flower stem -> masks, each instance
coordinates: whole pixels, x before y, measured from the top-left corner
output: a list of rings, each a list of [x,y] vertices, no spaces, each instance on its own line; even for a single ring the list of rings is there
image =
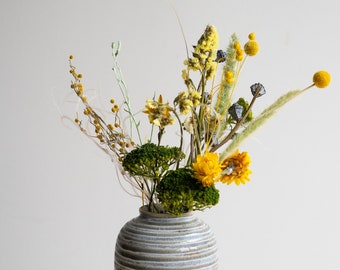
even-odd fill
[[[215,145],[211,148],[211,152],[214,152],[230,140],[243,123],[247,117],[250,112],[253,105],[254,105],[255,101],[259,94],[261,90],[262,86],[260,85],[259,85],[256,90],[251,102],[247,110],[243,116],[242,119],[237,122],[234,127],[226,137],[219,143]]]

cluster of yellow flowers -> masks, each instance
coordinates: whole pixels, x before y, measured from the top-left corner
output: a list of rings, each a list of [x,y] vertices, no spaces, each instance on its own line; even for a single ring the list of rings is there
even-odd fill
[[[144,166],[142,170],[136,170],[144,173],[145,169],[155,170],[161,164],[164,173],[153,171],[158,176],[153,179],[147,179],[146,174],[136,175],[129,175],[137,182],[136,187],[142,191],[142,198],[146,197],[151,205],[155,195],[157,205],[157,185],[173,164],[180,178],[182,174],[181,169],[189,169],[196,184],[198,182],[205,188],[216,188],[212,185],[218,182],[237,185],[244,184],[250,180],[250,157],[248,153],[238,151],[238,145],[261,125],[279,109],[289,101],[314,86],[324,88],[329,85],[331,78],[329,73],[323,70],[316,72],[313,77],[313,83],[309,86],[302,90],[290,91],[282,96],[254,119],[251,110],[258,97],[264,95],[266,91],[263,85],[259,83],[251,85],[251,100],[249,104],[242,96],[233,104],[233,96],[240,72],[247,57],[255,56],[259,51],[259,45],[253,32],[248,35],[248,40],[242,47],[235,34],[226,50],[218,50],[218,43],[219,38],[215,27],[208,25],[195,46],[191,56],[184,61],[185,68],[181,73],[187,90],[179,92],[171,105],[163,100],[163,96],[159,95],[158,99],[147,99],[143,113],[147,114],[149,123],[158,128],[157,145],[152,146],[152,137],[147,143],[143,144],[139,135],[139,141],[141,145],[137,146],[122,128],[119,114],[121,113],[120,107],[114,99],[110,100],[113,117],[112,123],[106,123],[87,101],[81,81],[83,75],[76,72],[76,68],[72,64],[73,55],[69,56],[70,72],[73,77],[71,87],[85,106],[83,113],[94,130],[94,134],[90,133],[78,115],[75,121],[81,131],[90,137],[94,137],[110,151],[114,153],[118,160],[124,168],[135,168],[137,161]],[[178,121],[180,132],[180,140],[179,147],[164,147],[160,144],[166,127],[173,124]],[[188,151],[185,162],[183,151],[184,131],[188,132]],[[123,112],[127,112],[138,133],[139,122],[135,121],[134,116],[129,107],[125,107]],[[216,70],[220,64],[224,64],[220,82],[215,84]],[[195,84],[189,72],[199,72],[200,80]],[[142,152],[146,149],[157,149],[155,153],[149,153]],[[133,150],[141,150],[142,160],[136,159],[138,151]],[[124,106],[129,104],[126,96],[123,92]],[[216,151],[223,146],[224,150],[219,153]],[[133,160],[132,164],[126,164],[128,160]],[[118,52],[114,52],[112,56],[117,57]],[[113,71],[119,70],[116,65]],[[121,78],[116,77],[120,83]],[[134,151],[133,155],[126,159]]]
[[[235,42],[234,45],[235,52],[236,56],[235,59],[240,62],[244,59],[244,51],[241,46],[239,42]]]
[[[197,160],[194,164],[193,162],[194,177],[201,181],[203,186],[208,187],[217,182],[227,183],[228,185],[234,183],[237,185],[244,184],[250,180],[249,176],[252,172],[249,168],[251,161],[248,152],[243,152],[241,153],[237,150],[236,152],[221,162],[219,161],[219,157],[217,153],[207,152],[204,156],[198,155]]]
[[[250,160],[249,156],[247,152],[240,153],[237,151],[220,162],[218,153],[209,152],[209,147],[216,146],[213,137],[220,125],[221,119],[226,116],[228,103],[224,104],[223,113],[219,114],[212,107],[213,94],[227,91],[213,85],[209,91],[205,90],[206,82],[215,76],[216,71],[218,64],[229,61],[222,78],[232,89],[235,88],[237,77],[245,59],[244,55],[253,56],[257,54],[259,50],[259,45],[256,41],[254,32],[248,35],[249,39],[242,48],[238,40],[234,40],[231,45],[231,51],[227,53],[222,50],[218,50],[218,35],[215,27],[208,25],[195,46],[192,55],[183,62],[188,68],[182,71],[182,76],[188,89],[187,91],[180,92],[174,100],[175,107],[170,107],[168,103],[163,102],[162,96],[159,97],[157,101],[148,99],[145,108],[143,112],[148,114],[149,122],[159,127],[162,132],[167,125],[173,124],[175,119],[170,115],[173,114],[180,120],[176,112],[178,106],[179,111],[182,115],[193,114],[181,123],[188,132],[193,135],[192,144],[195,149],[191,149],[192,164],[188,163],[193,169],[195,173],[194,177],[207,187],[219,181],[229,184],[234,182],[238,185],[247,181],[251,172],[249,168]],[[190,77],[189,71],[198,71],[201,75],[201,80],[197,89]],[[202,143],[202,135],[206,150],[201,153]],[[235,68],[234,61],[241,63]],[[218,104],[223,99],[219,96],[217,100]],[[231,93],[225,99],[231,100]],[[196,112],[196,108],[199,108],[199,112]]]
[[[192,108],[198,106],[200,103],[201,98],[201,94],[197,91],[193,90],[187,90],[189,91],[182,92],[176,97],[174,101],[175,105],[177,105],[178,103],[179,109],[181,114],[185,115],[191,112]]]
[[[244,49],[245,53],[250,56],[253,56],[257,54],[259,50],[259,46],[255,39],[255,35],[254,33],[250,33],[248,37],[249,39],[249,41],[245,44]]]
[[[216,53],[218,46],[218,35],[215,27],[208,25],[205,30],[204,33],[199,40],[197,44],[194,48],[193,57],[189,58],[183,64],[187,65],[189,70],[200,71],[203,75],[204,73],[207,80],[211,79],[215,74],[217,66],[216,57]]]

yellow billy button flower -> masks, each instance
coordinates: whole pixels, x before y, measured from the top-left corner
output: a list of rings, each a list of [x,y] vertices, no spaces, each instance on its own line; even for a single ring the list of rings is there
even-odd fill
[[[249,40],[255,40],[256,37],[254,33],[250,33],[248,36]]]
[[[324,88],[328,86],[331,80],[331,78],[330,74],[326,71],[321,70],[317,72],[316,72],[313,77],[313,82],[316,87],[320,88]]]
[[[249,168],[249,166],[251,162],[249,154],[246,152],[239,153],[238,149],[234,154],[228,157],[224,160],[222,161],[221,166],[223,171],[222,174],[221,182],[228,184],[228,185],[234,182],[237,185],[243,184],[247,183],[245,182],[250,180],[249,176],[252,172]]]
[[[227,71],[225,74],[226,82],[228,83],[232,83],[234,80],[234,75],[232,71]]]
[[[253,56],[257,54],[259,50],[259,45],[255,40],[255,35],[254,33],[250,33],[248,36],[249,40],[244,46],[244,49],[245,53],[249,56]]]
[[[240,62],[241,61],[243,60],[244,56],[244,51],[243,51],[239,42],[235,42],[234,45],[234,47],[236,55],[236,60]]]
[[[198,154],[196,163],[193,163],[194,177],[201,182],[203,186],[208,187],[220,180],[220,178],[222,170],[219,162],[219,158],[217,153],[208,152],[203,156],[199,155]]]

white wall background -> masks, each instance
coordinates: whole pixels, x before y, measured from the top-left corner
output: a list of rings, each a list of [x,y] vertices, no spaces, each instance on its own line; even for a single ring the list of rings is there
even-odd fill
[[[120,61],[136,110],[143,107],[145,99],[152,96],[155,91],[170,100],[183,88],[180,74],[185,53],[185,48],[174,12],[166,0],[103,0],[97,1],[5,0],[0,2],[0,65],[1,107],[0,227],[0,270],[42,270],[113,269],[114,240],[123,224],[138,214],[139,201],[123,192],[116,179],[114,167],[108,158],[74,127],[62,123],[61,115],[74,117],[77,104],[69,88],[68,55],[72,52],[76,58],[75,62],[84,75],[84,82],[91,98],[97,96],[103,101],[119,94],[111,69],[111,41],[122,40],[123,46]],[[261,47],[260,54],[246,63],[238,89],[246,96],[250,84],[261,81],[269,93],[258,101],[255,113],[262,109],[284,92],[309,85],[314,71],[326,68],[332,75],[332,85],[324,90],[314,89],[289,105],[244,144],[242,150],[251,153],[253,175],[250,183],[242,187],[220,186],[221,198],[219,205],[198,215],[213,227],[219,242],[221,270],[269,269],[315,269],[331,270],[340,269],[340,236],[339,115],[339,48],[340,2],[335,0],[234,1],[172,0],[181,20],[189,44],[195,43],[208,23],[215,25],[219,31],[221,47],[225,47],[231,34],[235,31],[244,42],[249,32],[255,32]]]

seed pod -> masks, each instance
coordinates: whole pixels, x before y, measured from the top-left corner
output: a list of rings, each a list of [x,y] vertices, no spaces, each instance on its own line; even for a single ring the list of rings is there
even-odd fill
[[[215,61],[219,63],[221,63],[225,61],[226,59],[227,54],[226,52],[222,50],[218,50],[216,54],[216,59]]]
[[[255,95],[258,88],[258,87],[262,87],[261,88],[257,96],[258,97],[259,97],[265,94],[266,92],[266,91],[263,85],[259,83],[256,83],[250,86],[250,88],[253,96]]]
[[[229,113],[233,119],[233,120],[238,121],[240,121],[242,118],[243,110],[244,110],[243,106],[239,105],[241,104],[235,103],[228,109],[228,111]]]

